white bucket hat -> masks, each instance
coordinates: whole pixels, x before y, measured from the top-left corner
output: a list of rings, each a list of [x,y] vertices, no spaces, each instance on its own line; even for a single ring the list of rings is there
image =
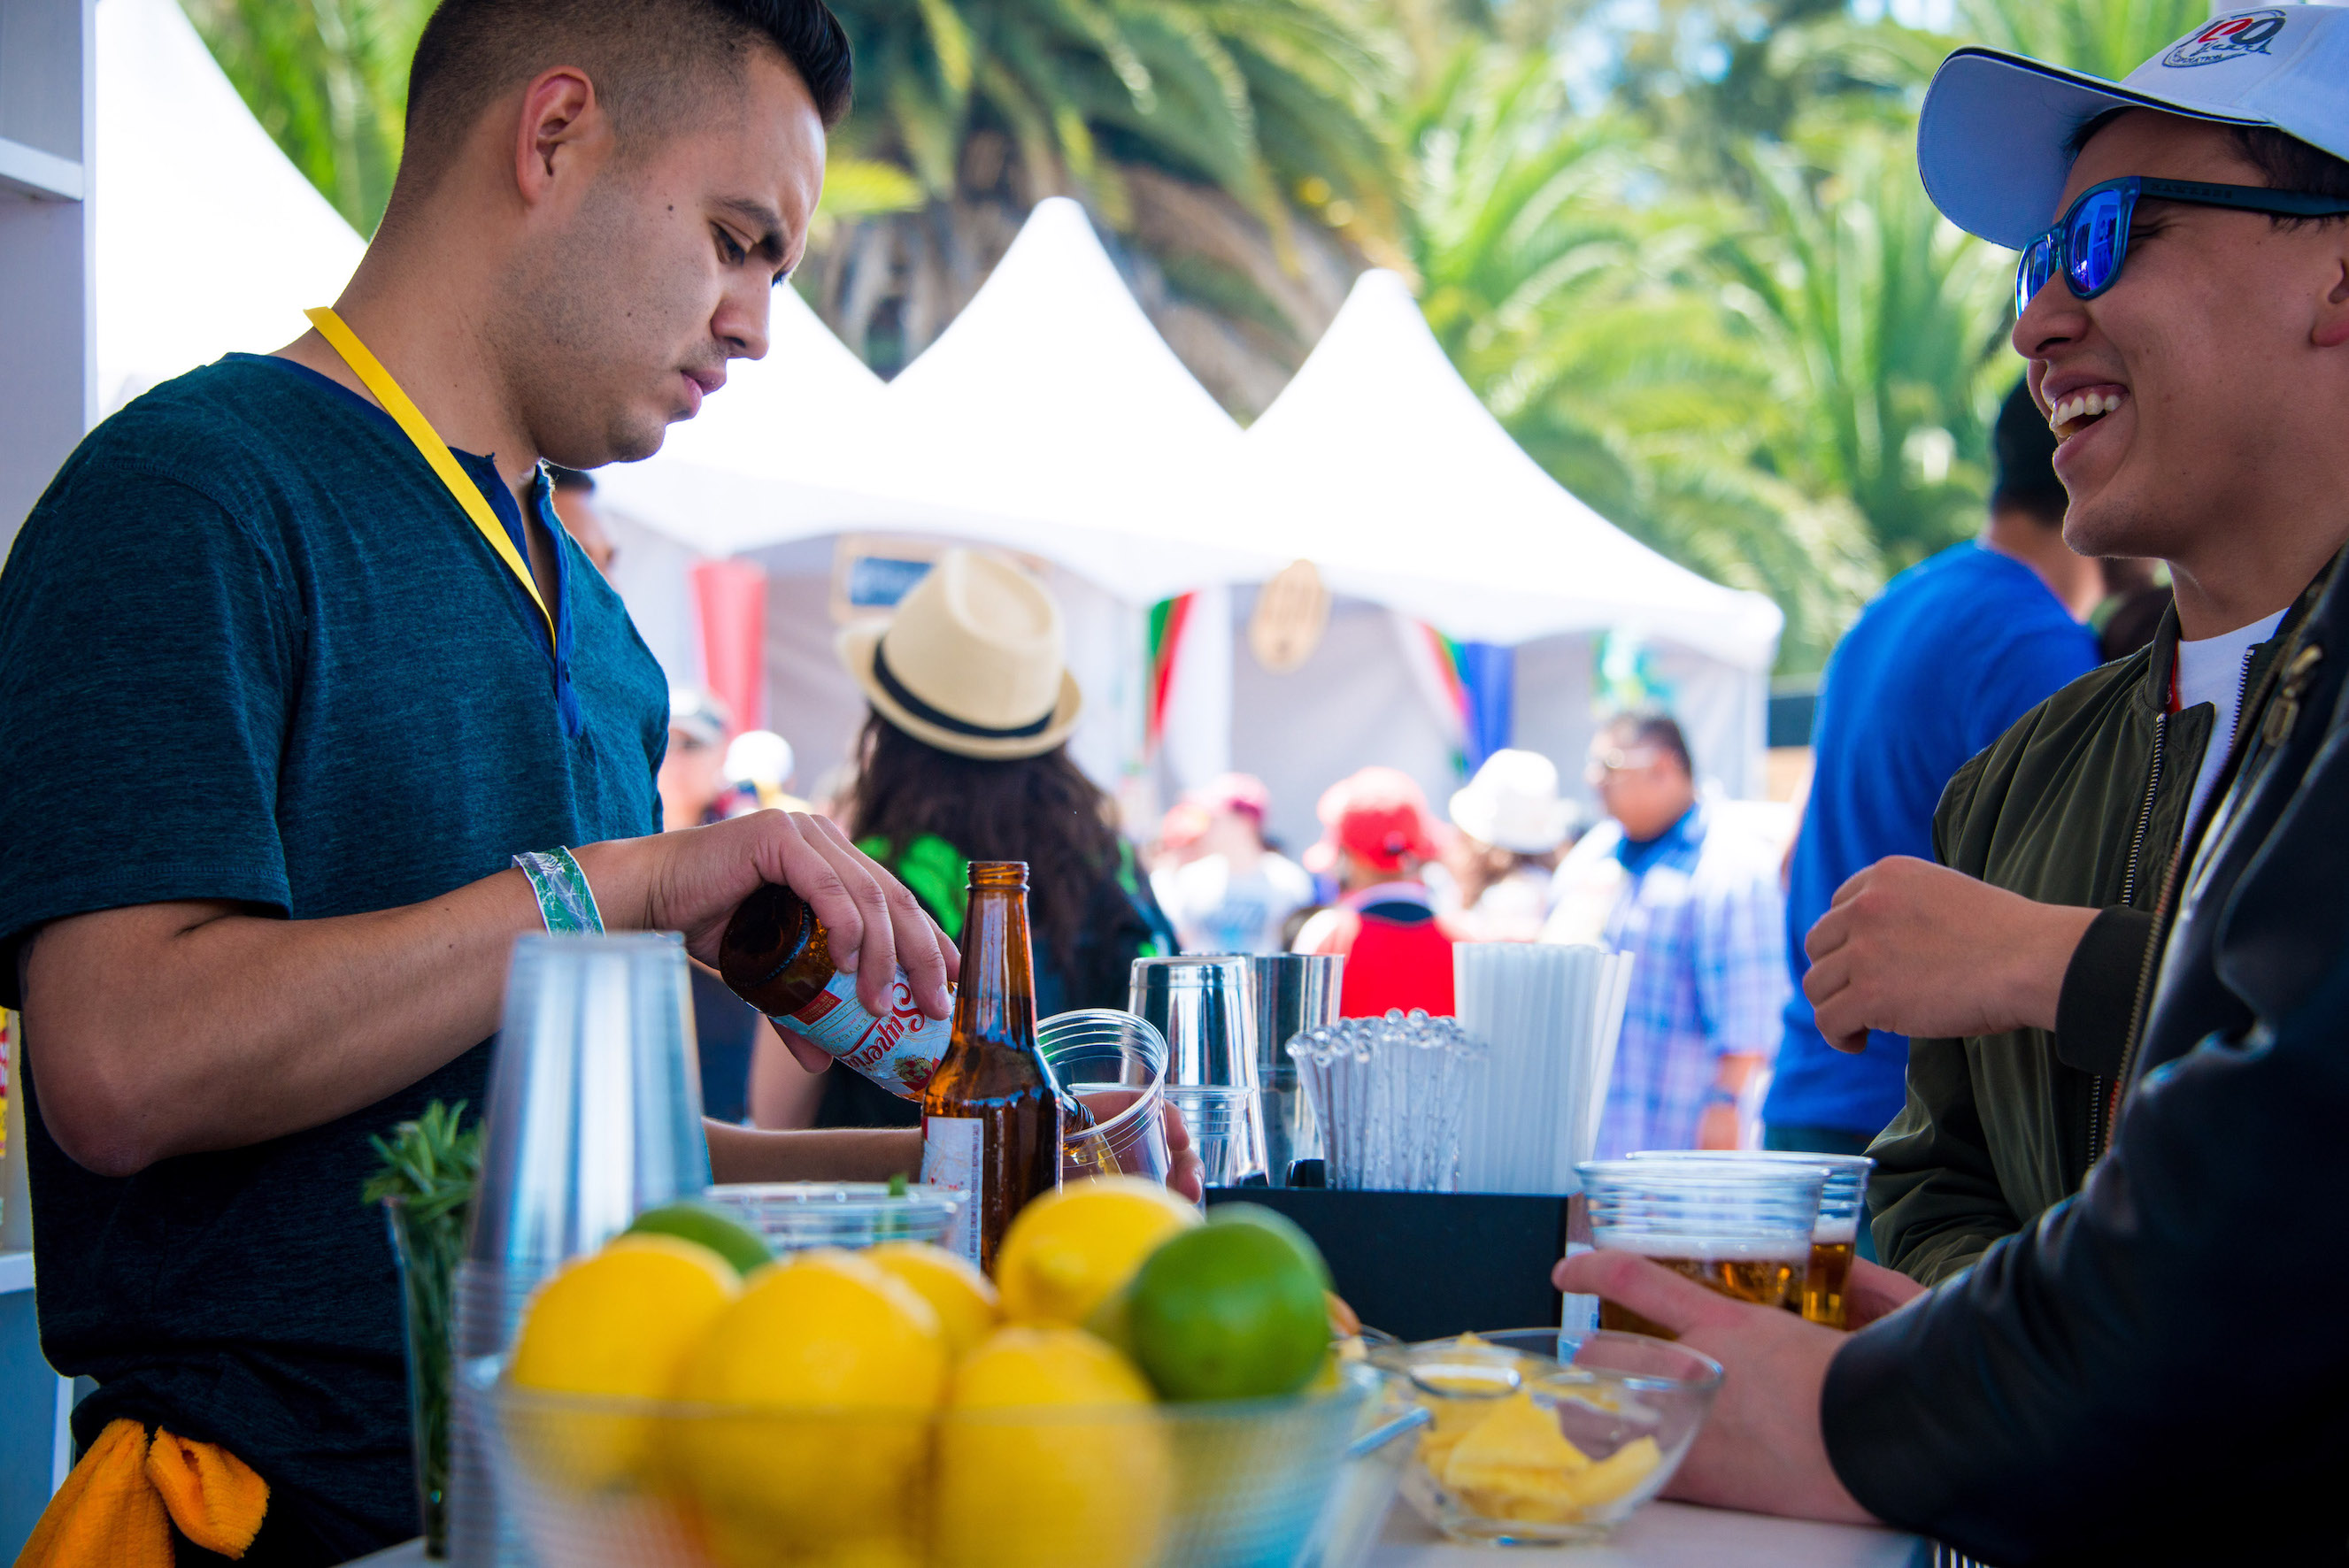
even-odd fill
[[[2229,125],[2271,127],[2337,157],[2349,158],[2349,10],[2314,3],[2244,9],[2214,17],[2142,65],[2119,84],[2011,54],[1981,48],[1958,49],[1937,70],[1920,116],[1918,154],[1922,184],[1940,211],[1960,228],[2006,247],[2021,250],[2052,223],[2074,158],[2068,143],[2081,126],[2112,108],[2144,108]]]
[[[977,758],[1016,759],[1041,755],[1062,744],[1075,727],[1081,707],[1080,689],[1066,667],[1061,612],[1045,587],[1008,561],[956,548],[944,552],[886,622],[850,625],[839,634],[840,656],[874,707],[898,728],[943,751]]]
[[[1491,754],[1466,787],[1452,795],[1448,812],[1454,824],[1471,838],[1518,854],[1540,855],[1556,849],[1566,837],[1573,809],[1559,799],[1557,769],[1547,758],[1524,749],[1503,749]]]

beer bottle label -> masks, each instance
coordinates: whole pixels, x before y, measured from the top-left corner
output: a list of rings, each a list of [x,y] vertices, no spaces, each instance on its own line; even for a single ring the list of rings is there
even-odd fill
[[[855,993],[855,975],[836,972],[812,1003],[792,1014],[774,1016],[771,1021],[812,1041],[830,1055],[900,1098],[918,1099],[951,1039],[950,1022],[928,1018],[915,1001],[908,977],[900,968],[892,989],[888,1015],[878,1018],[865,1010]]]
[[[979,1119],[926,1116],[923,1122],[924,1148],[920,1179],[925,1185],[954,1190],[962,1201],[939,1244],[978,1266],[980,1261],[978,1190],[983,1162],[983,1123]]]

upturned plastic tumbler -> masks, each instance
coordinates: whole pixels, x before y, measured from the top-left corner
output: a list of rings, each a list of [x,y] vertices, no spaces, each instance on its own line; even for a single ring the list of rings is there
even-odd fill
[[[481,1178],[456,1289],[455,1330],[460,1364],[508,1348],[531,1291],[554,1270],[624,1230],[643,1210],[702,1191],[710,1182],[687,964],[681,938],[672,933],[597,936],[529,934],[515,942],[485,1109]],[[533,1562],[525,1543],[496,1498],[482,1434],[460,1419],[454,1434],[450,1497],[450,1558],[467,1568],[502,1568]]]
[[[1154,1026],[1166,1041],[1169,1054],[1165,1093],[1183,1112],[1209,1187],[1230,1187],[1268,1171],[1257,1045],[1257,1006],[1250,962],[1243,956],[1139,957],[1131,965],[1129,1010]]]

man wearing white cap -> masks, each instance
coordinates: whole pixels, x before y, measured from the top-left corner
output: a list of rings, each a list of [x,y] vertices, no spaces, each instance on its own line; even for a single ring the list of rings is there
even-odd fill
[[[2349,590],[2325,581],[2266,676],[2241,698],[2243,723],[2159,903],[2142,1027],[2127,1050],[2111,1147],[2078,1194],[1920,1299],[1881,1269],[1856,1268],[1858,1331],[1847,1336],[1718,1296],[1640,1259],[1600,1252],[1559,1265],[1561,1287],[1622,1301],[1727,1364],[1722,1398],[1675,1485],[1700,1501],[1830,1518],[1879,1517],[1997,1563],[2339,1561],[2345,1549],[2334,1488],[2349,1450],[2349,1350],[2331,1325],[2349,1280],[2339,1196],[2349,1178],[2349,847],[2338,826],[2349,806]],[[2064,444],[2055,461],[2073,500],[2066,532],[2083,550],[2171,559],[2186,630],[2209,634],[2269,615],[2333,569],[2349,512],[2349,12],[2292,5],[2238,13],[2199,28],[2117,86],[1980,50],[1953,56],[1927,98],[1919,140],[1926,186],[1953,222],[2024,250],[2016,345]]]

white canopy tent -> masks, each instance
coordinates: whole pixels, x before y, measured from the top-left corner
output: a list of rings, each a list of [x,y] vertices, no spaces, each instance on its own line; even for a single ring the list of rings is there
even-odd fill
[[[1767,670],[1784,616],[1766,596],[1727,589],[1684,569],[1623,533],[1557,482],[1517,446],[1451,365],[1401,276],[1377,269],[1360,277],[1342,309],[1289,386],[1247,433],[1219,531],[1312,560],[1334,592],[1371,600],[1433,624],[1452,637],[1509,645],[1565,633],[1611,629],[1668,639],[1744,669]]]
[[[1239,444],[1239,428],[1158,337],[1076,202],[1058,198],[1040,204],[971,303],[928,349],[885,389],[790,290],[779,291],[768,356],[734,365],[728,386],[653,459],[598,475],[609,506],[702,552],[747,554],[770,571],[769,680],[773,717],[801,751],[804,783],[846,755],[864,702],[830,655],[839,537],[905,535],[1013,550],[1044,567],[1069,617],[1071,657],[1089,705],[1072,749],[1096,779],[1114,786],[1139,766],[1144,721],[1143,611],[1154,600],[1205,585],[1261,578],[1282,561],[1238,543],[1206,545],[1193,526],[1202,507],[1223,504],[1222,477]],[[1208,771],[1222,765],[1229,711],[1210,683],[1195,682],[1189,734],[1212,736]]]
[[[1734,796],[1760,793],[1767,674],[1784,617],[1765,596],[1726,589],[1679,566],[1623,533],[1553,480],[1519,448],[1457,374],[1399,275],[1368,272],[1289,387],[1247,433],[1231,472],[1231,503],[1213,514],[1219,532],[1314,562],[1332,593],[1429,624],[1453,639],[1515,645],[1514,742],[1549,754],[1570,779],[1594,726],[1594,638],[1609,631],[1639,638],[1648,650],[1645,666],[1670,693],[1702,773]],[[1291,676],[1268,676],[1240,652],[1232,728],[1237,764],[1267,778],[1278,803],[1277,825],[1293,838],[1312,831],[1311,798],[1328,779],[1367,761],[1391,762],[1419,777],[1441,810],[1455,738],[1433,713],[1401,713],[1375,695],[1407,688],[1423,662],[1410,626],[1390,632],[1359,624],[1340,615],[1328,647]]]
[[[96,9],[95,335],[98,403],[109,412],[143,390],[235,349],[267,353],[304,333],[303,308],[329,303],[339,294],[365,247],[359,236],[289,161],[251,114],[175,0],[102,0]]]

